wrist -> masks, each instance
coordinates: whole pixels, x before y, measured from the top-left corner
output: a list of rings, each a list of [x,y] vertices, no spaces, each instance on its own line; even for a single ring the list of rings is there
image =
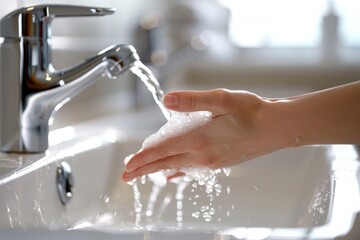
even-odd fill
[[[303,145],[302,137],[301,134],[296,117],[294,113],[293,99],[282,99],[270,100],[266,99],[264,102],[261,113],[262,117],[263,125],[268,127],[267,131],[265,131],[266,136],[273,146],[274,150],[277,150],[285,148],[298,147]]]

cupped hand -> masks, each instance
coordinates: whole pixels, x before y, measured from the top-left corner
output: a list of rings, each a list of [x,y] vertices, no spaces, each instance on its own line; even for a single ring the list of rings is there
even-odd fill
[[[123,181],[129,181],[137,177],[161,170],[174,169],[180,171],[184,167],[206,167],[214,169],[232,166],[287,146],[291,142],[286,126],[286,122],[283,122],[281,114],[286,114],[286,111],[281,110],[281,102],[260,97],[255,94],[244,91],[233,91],[221,89],[206,91],[182,91],[169,93],[164,98],[164,102],[167,108],[176,111],[183,112],[208,111],[212,113],[212,118],[203,125],[182,134],[169,138],[155,146],[142,150],[134,155],[129,161],[122,176]]]

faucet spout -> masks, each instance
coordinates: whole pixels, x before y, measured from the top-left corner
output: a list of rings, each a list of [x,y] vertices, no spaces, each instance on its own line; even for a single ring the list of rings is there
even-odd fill
[[[21,103],[16,112],[10,118],[8,110],[15,108],[12,100],[2,101],[2,111],[1,116],[7,115],[6,119],[2,118],[1,139],[1,150],[5,152],[26,152],[30,153],[43,152],[48,148],[48,142],[49,122],[53,114],[72,98],[106,74],[109,78],[115,78],[129,68],[139,58],[133,46],[129,45],[115,45],[104,50],[95,56],[90,58],[75,66],[59,71],[54,70],[50,65],[48,71],[36,73],[37,79],[32,81],[30,89],[28,86],[22,86]],[[8,89],[3,82],[2,90]],[[7,94],[3,91],[2,94]]]
[[[27,107],[21,120],[23,125],[27,127],[37,127],[37,125],[48,125],[51,115],[73,97],[91,85],[96,81],[105,75],[106,75],[110,78],[116,78],[130,67],[135,61],[139,60],[139,58],[134,47],[130,45],[114,45],[102,51],[95,56],[92,57],[79,64],[63,70],[61,71],[51,70],[42,73],[42,79],[46,78],[49,82],[53,82],[48,89],[41,90],[36,93],[33,93],[27,96]]]
[[[58,16],[81,16],[88,15],[99,16],[113,13],[113,9],[107,9],[58,5],[40,5],[14,11],[3,18],[0,23],[0,36],[5,38],[1,45],[0,86],[1,93],[0,108],[0,133],[1,151],[6,152],[36,153],[45,151],[48,147],[49,121],[53,113],[74,96],[105,75],[111,78],[115,78],[126,70],[139,59],[134,47],[130,45],[115,45],[108,48],[79,64],[62,70],[55,70],[51,62],[50,28],[48,19]],[[20,30],[12,32],[13,26],[17,26]]]

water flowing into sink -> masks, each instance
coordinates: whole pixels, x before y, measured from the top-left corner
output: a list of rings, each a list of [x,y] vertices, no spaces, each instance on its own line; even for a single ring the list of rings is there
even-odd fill
[[[130,68],[130,71],[140,78],[141,80],[152,94],[155,101],[161,110],[166,119],[169,119],[171,116],[171,111],[166,108],[163,103],[164,92],[161,88],[159,83],[153,74],[148,67],[147,67],[140,61],[135,61]]]
[[[227,189],[227,195],[230,191],[229,186],[223,186],[218,182],[217,175],[222,174],[229,177],[230,169],[223,169],[213,170],[205,168],[184,168],[180,170],[185,173],[185,177],[179,177],[170,181],[172,183],[176,185],[176,191],[174,193],[176,204],[176,217],[177,227],[180,228],[183,226],[183,205],[184,197],[183,192],[190,185],[195,196],[189,199],[195,207],[200,193],[207,197],[207,202],[197,205],[198,209],[192,213],[192,217],[196,219],[201,218],[206,222],[212,222],[216,213],[215,207],[213,204],[213,199],[221,194],[222,189]],[[152,73],[141,61],[137,61],[130,68],[131,72],[138,76],[152,94],[155,101],[161,110],[164,116],[169,121],[158,132],[145,139],[142,149],[153,146],[167,138],[175,136],[185,131],[189,131],[204,124],[211,119],[211,112],[203,112],[181,113],[168,110],[163,103],[164,93],[158,81]],[[141,192],[139,189],[138,180],[134,180],[129,183],[133,187],[134,198],[135,228],[142,229],[141,224],[143,214],[147,217],[147,222],[151,222],[154,210],[154,206],[162,189],[167,183],[166,177],[172,174],[172,171],[164,171],[156,173],[150,174],[141,178],[139,183],[144,184],[149,180],[153,185],[147,204],[141,204]],[[125,164],[128,162],[126,158]],[[193,184],[189,183],[193,180]]]

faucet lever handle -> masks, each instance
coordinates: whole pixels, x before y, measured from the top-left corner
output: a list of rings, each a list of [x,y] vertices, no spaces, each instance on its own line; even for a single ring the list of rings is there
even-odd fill
[[[35,6],[26,7],[18,9],[8,14],[1,19],[0,24],[0,36],[2,37],[13,38],[30,37],[47,38],[49,34],[50,22],[56,17],[98,16],[102,16],[112,14],[115,12],[115,8],[104,8],[83,6],[67,5],[33,5]]]
[[[42,7],[46,7],[48,12],[48,15],[53,18],[56,17],[67,17],[86,16],[102,16],[112,14],[115,12],[115,8],[104,8],[94,7],[84,6],[64,5],[46,5]]]

